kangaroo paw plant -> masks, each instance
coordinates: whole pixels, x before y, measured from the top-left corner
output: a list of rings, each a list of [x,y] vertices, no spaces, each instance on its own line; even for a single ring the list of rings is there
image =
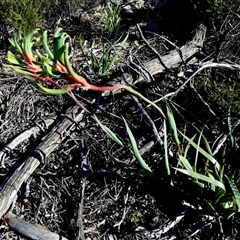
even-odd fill
[[[3,65],[19,73],[36,78],[36,85],[44,92],[50,94],[62,94],[67,93],[69,96],[69,92],[75,88],[79,87],[84,90],[107,91],[105,90],[113,91],[119,89],[124,89],[133,94],[139,97],[157,109],[165,119],[164,113],[158,106],[130,87],[125,85],[103,86],[98,86],[90,84],[86,79],[76,73],[72,67],[69,58],[69,41],[70,37],[67,33],[63,32],[61,28],[57,28],[54,33],[51,41],[49,41],[47,31],[43,31],[42,37],[39,37],[39,29],[34,29],[28,36],[24,37],[20,34],[9,40],[12,47],[7,56],[8,64]],[[55,79],[63,79],[67,80],[69,84],[65,86],[60,85]],[[42,86],[43,82],[50,83],[56,87],[53,89]],[[41,44],[38,43],[42,40],[42,49],[38,49]],[[51,42],[52,47],[48,46]]]

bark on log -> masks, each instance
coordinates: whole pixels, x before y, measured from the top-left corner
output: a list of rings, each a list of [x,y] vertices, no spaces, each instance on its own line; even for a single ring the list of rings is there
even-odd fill
[[[170,51],[168,54],[161,56],[161,59],[165,66],[170,69],[171,68],[176,67],[184,62],[186,62],[198,52],[200,51],[203,46],[203,45],[205,38],[206,32],[206,28],[204,25],[200,25],[198,29],[197,28],[196,33],[193,39],[180,48],[180,51],[174,50]],[[155,58],[143,64],[149,72],[151,75],[155,75],[165,70],[165,67],[163,66],[158,58]]]
[[[48,157],[50,153],[54,151],[65,138],[67,136],[73,125],[73,121],[78,122],[83,118],[84,112],[82,111],[79,112],[79,106],[73,106],[68,111],[68,117],[64,118],[63,121],[58,124],[55,128],[50,131],[39,145],[35,150],[32,155],[26,158],[17,168],[12,175],[7,178],[0,186],[0,218],[6,213],[14,200],[16,196],[18,191],[23,183],[27,180],[39,165],[43,161]]]
[[[45,228],[41,227],[43,226],[31,224],[19,218],[13,214],[7,214],[4,218],[4,220],[10,228],[26,237],[27,237],[33,240],[66,240],[68,239],[64,237],[55,233],[51,232]]]

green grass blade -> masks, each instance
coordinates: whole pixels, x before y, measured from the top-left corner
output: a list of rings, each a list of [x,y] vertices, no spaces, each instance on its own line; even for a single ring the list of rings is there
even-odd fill
[[[186,169],[186,170],[190,172],[194,172],[192,167],[188,160],[184,157],[180,155],[179,154],[179,159],[182,164]]]
[[[204,135],[202,133],[202,138],[204,141],[204,143],[209,154],[212,155],[213,154],[209,143]]]
[[[167,115],[167,119],[170,130],[170,132],[174,140],[178,147],[180,146],[180,141],[179,141],[177,129],[176,124],[172,110],[171,110],[170,106],[166,101]]]
[[[238,212],[240,212],[240,193],[234,181],[233,181],[226,176],[227,179],[234,195],[236,203],[238,208]]]
[[[99,71],[97,72],[101,72],[102,66],[101,65],[101,61],[99,61],[97,57],[93,52],[92,49],[90,52],[91,58],[93,69]]]
[[[225,196],[226,192],[224,189],[219,189],[217,193],[216,191],[216,195],[215,193],[214,197],[212,201],[215,205],[219,202],[221,198]]]
[[[236,144],[235,139],[235,137],[233,135],[233,129],[231,117],[231,112],[229,108],[227,119],[228,126],[230,139],[232,148],[234,148]]]
[[[69,86],[63,87],[59,89],[52,89],[44,87],[40,82],[36,82],[36,84],[41,91],[47,94],[54,95],[59,95],[64,94],[70,91],[71,89],[71,87]]]
[[[104,65],[103,69],[103,73],[105,73],[109,71],[112,67],[118,56],[120,51],[126,42],[128,38],[129,34],[128,32],[126,36],[120,44],[118,50],[116,50],[114,55],[111,59],[110,56],[112,54],[110,54],[113,49],[115,49],[116,46],[119,42],[121,38],[121,37],[113,44],[106,50],[101,59],[102,60],[104,60],[103,65]]]
[[[195,148],[198,149],[199,152],[213,163],[217,170],[219,171],[220,167],[220,166],[216,159],[211,155],[203,149],[200,147],[189,138],[185,135],[179,131],[184,138]]]
[[[178,168],[174,168],[180,172],[197,179],[214,185],[225,190],[225,187],[223,183],[219,181],[206,176],[195,172],[190,172],[187,170]]]
[[[101,122],[96,116],[95,118],[96,120],[99,125],[106,134],[113,140],[122,147],[126,147],[125,146],[122,142],[116,135],[115,133],[106,126],[103,124]]]
[[[184,157],[187,158],[187,155],[189,150],[191,146],[192,145],[188,142],[186,147],[185,148],[184,153]],[[193,141],[196,136],[195,134],[191,139]]]
[[[203,129],[201,132],[196,126],[190,125],[193,126],[196,131],[201,134],[201,138],[202,138],[208,152],[208,153],[212,155],[212,151],[209,143],[206,138],[203,134]]]
[[[164,129],[164,154],[165,166],[167,173],[167,175],[170,175],[171,174],[169,162],[168,155],[168,147],[167,143],[168,145],[167,138],[167,130],[166,121],[165,118],[163,123]]]
[[[202,131],[201,131],[199,136],[197,144],[198,148],[196,148],[195,160],[193,168],[193,169],[195,173],[197,169],[197,165],[199,153],[200,144],[202,135]]]
[[[210,189],[215,192],[216,190],[216,186],[213,184],[211,184]],[[208,177],[212,179],[215,179],[213,175],[209,172],[207,172]]]
[[[134,155],[138,161],[141,167],[146,170],[152,172],[152,171],[146,163],[142,157],[138,149],[136,141],[127,123],[125,119],[123,118],[127,132],[130,139],[131,144],[133,152],[134,152]]]

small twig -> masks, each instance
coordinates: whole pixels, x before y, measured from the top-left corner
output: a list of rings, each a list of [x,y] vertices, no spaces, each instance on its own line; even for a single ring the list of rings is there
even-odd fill
[[[192,239],[193,235],[194,236],[208,226],[213,224],[216,220],[217,219],[211,216],[205,216],[208,218],[208,222],[203,224],[199,227],[198,228],[198,229],[191,234],[185,238],[184,239],[184,240],[191,239]]]
[[[19,78],[20,77],[7,77],[5,78],[0,78],[0,81],[4,81],[15,80]]]
[[[185,207],[181,213],[173,220],[172,221],[168,221],[167,223],[163,225],[158,229],[154,230],[154,234],[155,233],[157,238],[161,237],[161,235],[167,232],[177,225],[186,215],[189,211],[190,209],[187,207]]]
[[[239,72],[240,68],[240,65],[236,64],[222,63],[205,63],[186,80],[174,93],[173,91],[171,98],[176,95],[177,95],[179,91],[181,91],[182,88],[195,77],[198,73],[207,68],[226,68],[232,70],[236,70],[234,71],[238,70]]]
[[[82,130],[83,139],[82,140],[82,149],[81,153],[82,157],[82,167],[83,175],[82,184],[80,188],[80,197],[78,210],[77,223],[77,235],[75,239],[78,240],[85,240],[84,232],[83,219],[83,218],[84,198],[86,185],[87,183],[87,179],[89,175],[89,168],[90,170],[89,159],[88,154],[89,152],[87,148],[86,143],[84,136],[84,131]]]
[[[146,67],[143,67],[145,66],[141,64],[141,65],[135,63],[133,60],[131,51],[130,50],[130,54],[128,58],[130,64],[127,65],[132,69],[147,82],[151,82],[153,79],[153,77]],[[142,79],[138,79],[138,80],[133,83],[135,84],[139,82],[143,80]]]
[[[224,6],[228,8],[229,11],[239,18],[240,18],[240,15],[232,10],[233,9],[229,7],[225,2],[226,1],[221,1],[221,2]],[[239,10],[239,9],[240,8],[236,9]]]
[[[127,207],[128,197],[129,199],[129,194],[131,190],[131,184],[128,188],[127,194],[125,195],[124,202],[124,208],[122,217],[120,221],[113,226],[114,227],[118,227],[118,232],[120,232],[120,229],[121,225],[125,218],[128,211],[129,211],[129,207]]]
[[[180,87],[178,87],[176,91],[169,93],[159,99],[155,101],[154,102],[154,103],[158,103],[158,102],[168,98],[172,98],[178,94],[184,87],[186,85],[199,73],[203,70],[207,68],[224,68],[235,71],[240,71],[240,66],[239,64],[227,63],[205,63],[188,78]]]
[[[159,61],[162,65],[166,71],[172,72],[172,70],[166,66],[162,59],[162,58],[158,52],[151,46],[143,35],[143,34],[139,25],[138,23],[137,26],[137,27],[141,37],[148,47],[156,54]]]
[[[191,80],[190,82],[190,86],[196,94],[201,101],[208,109],[211,114],[215,117],[216,117],[216,115],[210,107],[208,103],[205,101],[204,100],[200,94],[199,94],[194,86],[194,84]]]

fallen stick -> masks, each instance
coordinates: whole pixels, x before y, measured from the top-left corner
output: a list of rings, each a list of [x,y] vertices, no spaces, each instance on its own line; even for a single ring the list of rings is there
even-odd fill
[[[26,158],[16,169],[0,186],[0,218],[6,213],[14,200],[16,196],[18,191],[23,183],[26,181],[39,165],[40,163],[45,161],[49,154],[53,152],[66,137],[71,130],[73,126],[73,121],[78,122],[82,119],[84,115],[84,111],[79,111],[78,105],[73,107],[69,108],[68,112],[67,117],[62,120],[58,125],[49,132],[43,140],[34,151],[32,155]]]
[[[204,25],[200,25],[200,26],[197,30],[195,35],[191,41],[186,43],[186,44],[179,49],[170,51],[168,54],[161,56],[161,60],[168,69],[172,68],[177,66],[187,61],[192,57],[198,52],[200,51],[203,46],[203,45],[205,38],[206,32],[206,28]],[[158,57],[153,59],[143,64],[145,65],[145,66],[151,74],[152,75],[154,75],[160,73],[165,70],[165,68],[161,63]]]
[[[0,166],[1,168],[5,168],[5,158],[7,154],[8,154],[21,143],[27,139],[28,139],[33,135],[39,134],[38,133],[42,130],[47,128],[54,122],[54,118],[49,118],[45,120],[44,121],[44,125],[43,127],[38,124],[39,125],[34,126],[31,128],[26,130],[20,134],[7,144],[4,148],[0,150]]]
[[[179,48],[175,46],[176,49],[171,51],[168,53],[164,55],[160,56],[160,54],[156,52],[156,50],[152,48],[144,37],[142,33],[140,28],[138,27],[139,30],[143,40],[147,45],[157,56],[157,57],[149,61],[143,63],[144,68],[140,67],[141,70],[139,71],[138,66],[136,63],[130,62],[130,66],[138,72],[141,72],[139,77],[136,82],[134,83],[143,81],[144,77],[142,76],[148,76],[149,74],[153,76],[162,72],[167,69],[170,69],[186,63],[192,58],[193,58],[195,54],[201,51],[205,39],[206,31],[207,30],[205,26],[201,24],[197,30],[195,35],[192,40],[188,42],[183,46]],[[197,61],[197,59],[194,60]]]
[[[66,240],[68,239],[58,234],[51,232],[45,228],[41,226],[36,224],[32,224],[25,221],[17,217],[16,215],[9,213],[4,217],[4,221],[7,225],[10,228],[24,236],[30,238],[30,239],[43,240]]]

